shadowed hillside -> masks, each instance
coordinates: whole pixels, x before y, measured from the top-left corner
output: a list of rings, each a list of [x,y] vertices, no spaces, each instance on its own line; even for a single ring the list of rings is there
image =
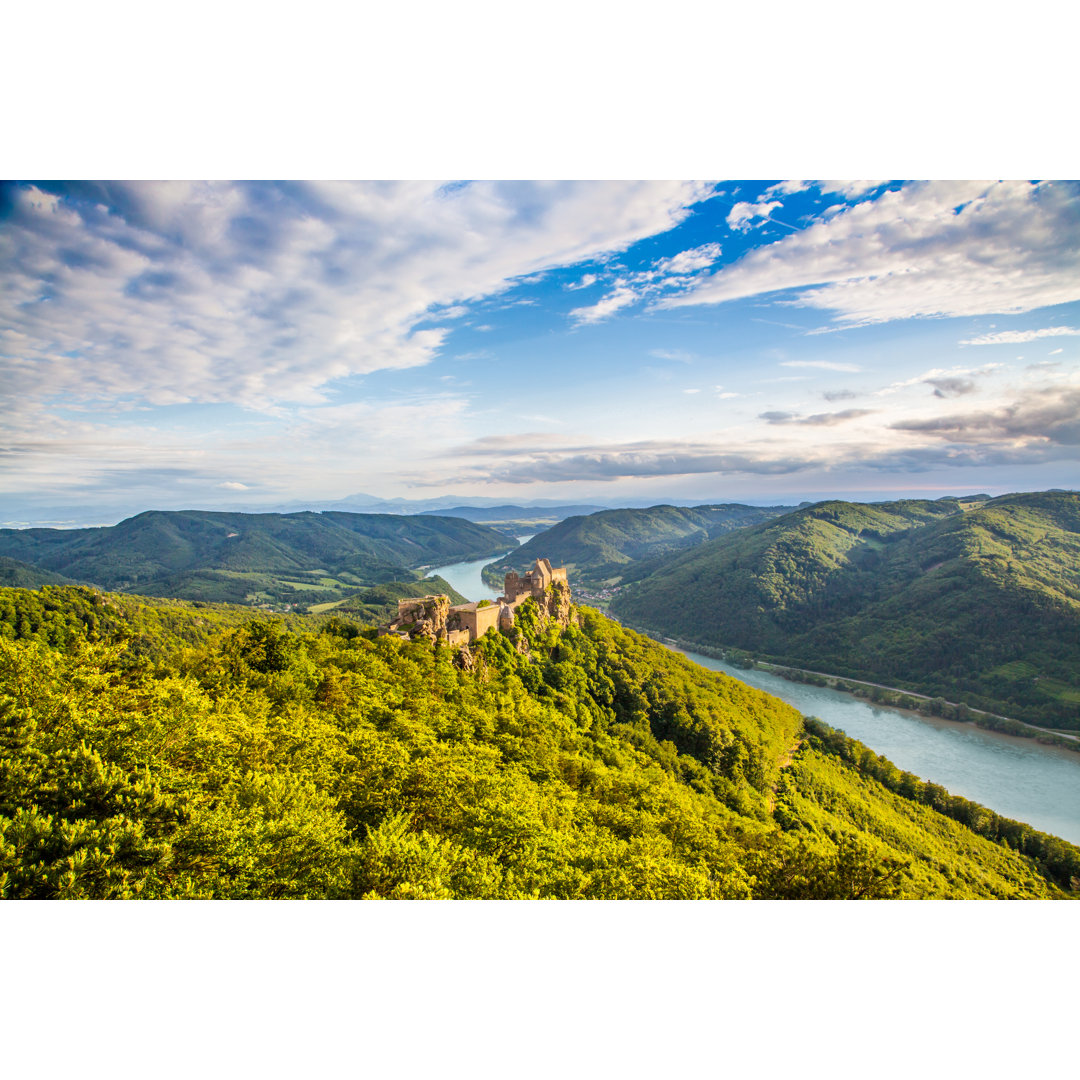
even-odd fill
[[[76,584],[72,579],[11,558],[0,557],[0,586],[35,589],[45,585],[55,585]]]
[[[635,574],[637,562],[690,548],[729,531],[769,520],[791,508],[787,507],[757,507],[738,504],[720,504],[688,508],[664,505],[641,509],[617,509],[569,518],[530,540],[506,558],[484,569],[485,580],[496,586],[508,570],[519,570],[532,564],[533,559],[547,557],[556,565],[566,565],[572,584],[595,585],[618,583]]]
[[[1053,726],[1080,729],[1080,498],[1072,492],[1014,494],[975,504],[906,501],[868,505],[832,501],[797,511],[766,525],[714,540],[672,561],[616,597],[613,612],[637,624],[701,644],[736,648],[815,670],[874,680]]]

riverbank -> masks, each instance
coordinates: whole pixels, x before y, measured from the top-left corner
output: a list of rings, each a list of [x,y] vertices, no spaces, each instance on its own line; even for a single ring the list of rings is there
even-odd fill
[[[902,709],[926,716],[966,723],[1003,734],[1032,739],[1040,744],[1057,747],[1080,753],[1080,737],[1052,730],[959,703],[903,689],[837,675],[807,670],[753,657],[740,650],[720,648],[662,635],[651,629],[626,622],[628,627],[666,645],[712,657],[738,668],[763,670],[792,682],[824,687],[881,705]]]

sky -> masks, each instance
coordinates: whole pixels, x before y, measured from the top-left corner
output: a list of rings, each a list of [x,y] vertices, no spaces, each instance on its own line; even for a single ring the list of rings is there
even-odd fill
[[[0,202],[0,392],[4,394],[0,525],[61,522],[70,507],[98,505],[104,518],[149,508],[247,508],[349,497],[593,501],[611,505],[706,501],[788,502],[831,497],[865,499],[1076,487],[1080,451],[1080,183],[1047,181],[450,181],[440,182],[24,182],[4,184]]]

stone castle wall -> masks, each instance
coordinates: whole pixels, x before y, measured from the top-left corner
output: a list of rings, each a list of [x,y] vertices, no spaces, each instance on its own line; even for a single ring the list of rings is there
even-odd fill
[[[423,637],[432,640],[443,640],[452,645],[464,644],[480,638],[490,629],[508,631],[515,625],[514,609],[529,598],[536,599],[547,611],[555,601],[558,611],[549,613],[559,617],[564,607],[569,612],[569,591],[565,567],[553,568],[548,559],[536,560],[534,568],[521,576],[512,571],[505,576],[504,595],[495,602],[481,606],[476,602],[451,606],[447,597],[442,594],[398,600],[398,618],[380,629],[381,634],[392,633],[415,640]],[[549,587],[558,583],[557,596],[548,597]]]

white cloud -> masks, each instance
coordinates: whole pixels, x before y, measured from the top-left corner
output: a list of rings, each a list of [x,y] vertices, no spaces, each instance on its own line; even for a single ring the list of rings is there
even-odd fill
[[[773,185],[765,190],[757,201],[762,202],[773,196],[786,196],[799,193],[809,189],[811,182],[803,180],[786,180]]]
[[[650,351],[651,356],[658,359],[689,364],[694,363],[697,358],[694,354],[683,350],[661,349],[655,349]]]
[[[815,185],[824,194],[840,194],[849,199],[855,199],[885,184],[888,180],[832,180],[830,181],[816,181]]]
[[[960,345],[983,345],[1024,343],[1048,337],[1067,336],[1075,336],[1080,335],[1080,329],[1069,327],[1052,327],[1035,330],[1021,331],[1006,331],[983,335],[979,337],[962,341]]]
[[[1047,355],[1057,355],[1062,353],[1063,349],[1059,347],[1059,348],[1050,351]]]
[[[772,212],[782,206],[782,202],[776,201],[762,203],[739,202],[735,204],[726,219],[728,226],[736,231],[747,231],[756,219],[767,219]]]
[[[594,284],[598,279],[597,274],[585,274],[580,280],[575,283],[569,283],[564,287],[570,290],[577,290],[586,288]]]
[[[844,372],[858,372],[862,370],[859,365],[848,363],[820,360],[810,361],[804,360],[782,361],[779,366],[795,368],[813,368]]]
[[[594,305],[575,309],[570,312],[571,317],[577,324],[586,324],[598,322],[625,307],[636,302],[639,298],[639,294],[635,289],[621,284]]]
[[[700,388],[685,388],[682,392],[688,395],[692,395],[700,393]]]
[[[721,256],[721,245],[717,243],[710,243],[693,248],[685,250],[673,256],[659,260],[654,265],[659,272],[665,274],[688,274],[706,268],[716,261]]]
[[[249,485],[240,482],[230,481],[217,484],[217,487],[225,489],[238,491],[243,490],[249,490]]]
[[[934,368],[908,379],[895,382],[874,392],[875,396],[887,396],[909,387],[923,384],[936,386],[939,380],[945,381],[946,385],[957,381],[983,377],[1001,369],[1002,364],[987,364],[979,369],[956,367],[950,369]]]
[[[916,182],[848,208],[830,219],[751,251],[717,273],[701,277],[686,291],[659,301],[665,307],[719,303],[794,289],[790,304],[834,311],[840,325],[860,325],[914,317],[961,316],[1022,312],[1080,299],[1080,217],[1076,211],[1080,190],[1074,182],[941,182]]]
[[[98,399],[132,396],[157,404],[230,401],[259,406],[275,400],[316,403],[325,382],[348,375],[421,365],[433,359],[448,331],[430,324],[433,310],[450,320],[470,301],[500,293],[525,275],[617,251],[677,224],[709,185],[671,182],[484,182],[446,189],[429,182],[333,183],[155,183],[58,185],[54,191],[14,187],[12,210],[0,232],[0,324],[12,331],[0,352],[27,392]]]

